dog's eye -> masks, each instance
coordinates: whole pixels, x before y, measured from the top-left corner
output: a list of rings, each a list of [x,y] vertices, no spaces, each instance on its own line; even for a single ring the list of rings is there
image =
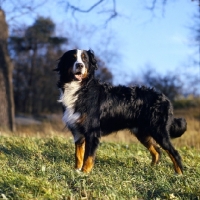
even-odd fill
[[[75,53],[72,57],[72,60],[75,61],[76,60],[76,56]]]
[[[81,57],[83,61],[86,61],[87,59],[85,55],[83,54],[82,53]]]

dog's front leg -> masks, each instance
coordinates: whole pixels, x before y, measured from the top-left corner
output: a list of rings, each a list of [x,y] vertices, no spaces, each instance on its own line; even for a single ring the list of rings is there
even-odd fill
[[[83,162],[85,150],[85,138],[83,138],[79,139],[79,140],[75,142],[75,169],[77,170],[81,170],[82,166],[83,166]]]
[[[92,133],[91,135],[85,138],[85,152],[83,165],[82,170],[83,172],[88,173],[91,171],[94,165],[95,156],[96,150],[98,146],[99,142],[99,138],[94,136],[92,136]]]

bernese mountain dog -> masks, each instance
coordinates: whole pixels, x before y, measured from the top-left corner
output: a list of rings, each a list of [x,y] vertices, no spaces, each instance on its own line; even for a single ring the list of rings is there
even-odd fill
[[[83,50],[76,49],[65,52],[61,57],[55,70],[59,75],[59,80],[57,84],[60,89],[61,94],[60,99],[64,108],[63,120],[72,133],[74,138],[75,146],[75,169],[88,173],[92,170],[94,163],[96,151],[101,137],[123,129],[127,129],[136,136],[139,141],[148,149],[152,157],[152,166],[158,163],[161,155],[160,146],[166,151],[173,163],[175,172],[179,174],[183,174],[183,169],[180,155],[170,142],[170,138],[180,137],[186,130],[186,120],[182,118],[174,118],[172,105],[169,100],[164,94],[156,92],[154,89],[143,86],[128,87],[124,86],[112,86],[109,84],[99,82],[95,77],[95,70],[98,70],[97,61],[92,50]]]

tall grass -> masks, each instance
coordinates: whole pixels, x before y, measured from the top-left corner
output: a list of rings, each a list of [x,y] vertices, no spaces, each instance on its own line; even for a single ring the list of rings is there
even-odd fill
[[[178,117],[185,117],[185,118],[187,122],[187,130],[182,137],[178,138],[173,141],[174,144],[179,147],[186,146],[194,147],[200,149],[200,106],[198,110],[198,108],[189,109],[185,110],[176,110],[175,112],[175,116]]]
[[[17,124],[17,130],[14,134],[0,129],[0,135],[14,135],[28,137],[26,136],[37,137],[45,137],[60,136],[68,138],[72,137],[71,134],[62,122],[62,116],[61,114],[59,115],[54,115],[50,117],[43,117],[40,124]],[[182,117],[186,118],[187,122],[187,130],[182,137],[173,140],[173,142],[176,147],[180,147],[187,146],[194,147],[200,149],[200,114],[198,109],[196,108],[191,108],[193,109],[181,110],[175,110],[175,117]],[[124,130],[118,132],[102,138],[102,141],[111,142],[119,142],[129,144],[133,143],[138,142],[137,139],[128,131]]]

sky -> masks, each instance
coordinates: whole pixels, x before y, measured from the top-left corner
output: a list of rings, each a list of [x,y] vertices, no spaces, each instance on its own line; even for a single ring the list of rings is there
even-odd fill
[[[168,0],[165,8],[158,2],[153,13],[145,8],[151,0],[142,1],[124,0],[116,0],[116,8],[119,16],[105,24],[109,14],[108,10],[112,7],[111,0],[106,0],[104,4],[87,14],[83,13],[76,13],[73,17],[70,11],[66,9],[66,3],[57,4],[58,1],[48,0],[44,1],[34,0],[35,6],[41,1],[41,5],[35,11],[12,19],[13,13],[9,1],[2,4],[2,8],[8,11],[7,17],[8,23],[14,26],[21,23],[31,25],[37,16],[43,16],[50,17],[56,24],[56,34],[72,38],[71,47],[75,47],[83,49],[93,49],[96,55],[104,59],[108,67],[114,75],[114,84],[126,84],[136,77],[140,77],[143,72],[149,67],[153,68],[157,72],[163,74],[169,74],[173,71],[179,74],[192,73],[198,73],[199,69],[194,67],[191,61],[195,56],[198,60],[198,47],[194,47],[194,43],[192,31],[189,27],[193,25],[193,21],[192,17],[198,10],[198,5],[197,1],[185,0],[178,0],[174,1]],[[85,9],[89,7],[93,1],[73,0],[73,4]]]

